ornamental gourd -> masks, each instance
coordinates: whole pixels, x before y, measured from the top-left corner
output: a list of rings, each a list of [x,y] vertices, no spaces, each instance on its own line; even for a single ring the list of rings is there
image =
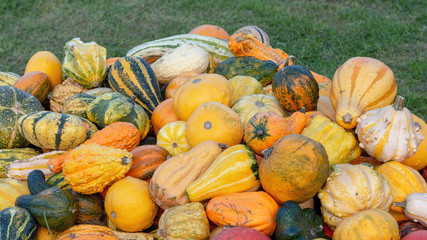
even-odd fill
[[[87,89],[82,86],[75,81],[74,79],[70,78],[68,78],[56,86],[55,87],[51,93],[49,93],[48,97],[50,105],[50,109],[51,111],[60,113],[62,112],[62,108],[66,100],[74,94],[83,93],[87,91]]]
[[[55,240],[88,240],[92,239],[107,240],[154,240],[153,234],[138,232],[132,233],[117,231],[105,226],[96,225],[88,224],[79,224],[73,226],[66,230],[56,235]],[[51,240],[50,236],[45,240]],[[39,240],[44,240],[43,238]]]
[[[426,167],[427,167],[427,158],[424,157],[427,156],[427,125],[425,121],[415,115],[412,114],[413,119],[415,123],[415,125],[421,128],[421,133],[423,134],[424,138],[418,147],[417,151],[412,157],[406,158],[406,159],[402,161],[402,163],[415,169],[419,171]]]
[[[233,106],[236,101],[242,97],[250,95],[259,94],[264,94],[264,91],[262,86],[260,82],[256,79],[254,77],[241,75],[237,75],[228,80],[231,84],[233,88],[233,93],[231,101],[231,106]]]
[[[427,227],[427,193],[412,193],[408,195],[407,195],[404,202],[396,202],[392,205],[397,206],[404,208],[404,212],[407,217],[416,222],[420,222],[423,225]]]
[[[15,179],[9,178],[0,178],[0,211],[7,208],[15,206],[15,202],[16,198],[22,195],[29,195],[30,193],[27,185],[26,182]]]
[[[141,179],[145,180],[150,179],[153,175],[155,171],[160,165],[166,161],[169,156],[168,151],[162,147],[157,145],[143,145],[137,147],[131,151],[133,157],[132,158],[133,163],[130,169],[126,174],[126,176],[130,176]]]
[[[268,47],[270,46],[270,42],[269,37],[265,31],[258,27],[253,25],[248,25],[250,26],[245,26],[240,28],[233,33],[233,35],[239,33],[247,33],[252,35],[262,43],[266,46]]]
[[[226,149],[220,154],[216,158],[205,172],[187,186],[186,190],[186,194],[189,200],[193,202],[206,200],[214,197],[237,192],[256,191],[260,186],[257,161],[253,152],[247,145],[239,144]]]
[[[34,72],[29,72],[25,74],[16,81],[13,85],[13,86],[26,92],[36,97],[40,102],[44,102],[46,99],[48,95],[51,90],[50,81],[48,75],[42,72],[38,71],[32,71]]]
[[[31,57],[28,61],[25,68],[25,74],[34,71],[38,71],[43,72],[49,76],[51,90],[53,90],[55,86],[59,85],[63,82],[61,69],[62,67],[60,60],[50,51],[40,51],[31,56]]]
[[[195,34],[213,37],[215,37],[223,40],[227,40],[229,36],[229,34],[222,28],[218,26],[210,24],[202,24],[204,25],[200,25],[192,29],[189,33],[190,34]]]
[[[86,93],[78,93],[71,96],[65,100],[64,104],[62,107],[62,113],[70,114],[78,116],[84,118],[88,119],[87,112],[89,104],[97,97],[88,94]]]
[[[324,187],[317,193],[322,205],[321,209],[324,220],[333,230],[338,223],[351,216],[364,210],[375,208],[381,209],[386,211],[390,208],[393,201],[390,185],[383,177],[370,166],[363,164],[356,165],[344,164],[340,164],[332,166],[332,172],[329,176]]]
[[[14,206],[0,211],[0,239],[10,240],[31,239],[35,239],[37,232],[37,227],[38,229],[37,223],[28,210],[20,207],[14,207]]]
[[[151,121],[155,135],[157,135],[161,128],[165,125],[172,122],[179,121],[179,119],[175,114],[172,103],[173,103],[173,99],[169,98],[160,103],[153,111],[151,118]]]
[[[176,91],[180,86],[191,78],[199,74],[199,73],[192,71],[191,72],[187,72],[180,74],[170,81],[165,90],[165,99],[169,99],[174,97]]]
[[[177,117],[182,120],[188,120],[194,111],[202,104],[211,101],[219,102],[229,107],[231,102],[231,98],[233,93],[233,88],[227,79],[220,75],[216,74],[200,74],[191,78],[181,86],[177,90],[173,98],[173,107]]]
[[[331,121],[327,118],[320,115],[316,115],[312,120],[309,126],[303,130],[302,135],[306,136],[323,144],[325,148],[328,155],[329,165],[347,163],[356,158],[360,156],[361,150],[356,139],[352,133],[346,130],[337,124]]]
[[[357,118],[366,112],[377,108],[384,107],[391,104],[396,95],[397,87],[394,75],[391,69],[382,62],[376,59],[365,57],[355,57],[348,60],[338,68],[334,75],[332,85],[330,98],[333,106],[336,112],[336,120],[339,125],[347,129],[355,128],[357,124]]]
[[[403,161],[405,158],[413,156],[416,152],[419,144],[424,138],[421,132],[421,128],[413,122],[411,114],[408,109],[404,107],[404,97],[398,96],[394,104],[385,107],[372,110],[365,113],[358,120],[358,125],[356,129],[356,133],[359,139],[361,148],[364,148],[369,155],[383,162],[390,161],[388,160]]]
[[[216,142],[211,140],[207,140],[195,146],[189,151],[176,156],[169,159],[158,167],[154,173],[149,186],[150,195],[157,205],[163,209],[184,204],[190,202],[185,193],[185,190],[187,186],[205,172],[218,155],[221,153],[221,146]]]
[[[167,124],[162,127],[157,135],[157,142],[156,144],[166,149],[171,156],[175,156],[185,152],[188,152],[191,148],[188,143],[185,136],[186,122],[184,121],[176,121]]]
[[[64,163],[63,172],[65,179],[70,185],[73,191],[85,194],[91,194],[103,191],[105,187],[124,177],[132,164],[132,155],[126,150],[107,147],[92,143],[93,144],[85,144],[71,151],[66,162]]]

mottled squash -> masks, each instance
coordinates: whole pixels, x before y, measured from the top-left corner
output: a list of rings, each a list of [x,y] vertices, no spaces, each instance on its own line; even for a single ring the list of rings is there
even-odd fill
[[[14,240],[35,239],[37,231],[37,223],[33,217],[31,216],[30,212],[23,208],[19,207],[11,207],[0,211],[0,239],[9,240]]]
[[[162,147],[157,145],[144,145],[137,147],[131,151],[132,157],[132,161],[133,163],[130,169],[126,174],[126,176],[130,176],[141,179],[146,180],[152,177],[155,171],[162,163],[166,161],[169,156],[168,151]]]
[[[231,101],[231,106],[233,106],[236,101],[242,97],[249,95],[258,94],[264,94],[264,92],[263,88],[261,84],[258,80],[251,76],[237,75],[228,80],[231,84],[233,88],[233,93]]]
[[[88,119],[87,112],[89,104],[97,97],[88,94],[86,93],[77,93],[67,98],[64,103],[62,107],[62,113],[70,114],[78,116],[84,118]]]

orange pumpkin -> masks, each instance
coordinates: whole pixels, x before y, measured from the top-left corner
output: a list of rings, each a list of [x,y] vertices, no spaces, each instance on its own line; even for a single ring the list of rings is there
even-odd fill
[[[27,63],[25,70],[25,74],[34,71],[38,71],[43,72],[49,76],[51,90],[53,90],[55,86],[61,84],[63,80],[62,77],[62,65],[59,59],[52,53],[48,51],[39,51],[32,56]]]
[[[109,218],[115,226],[124,231],[129,232],[134,232],[141,231],[148,228],[152,225],[158,211],[158,207],[150,197],[148,187],[148,183],[140,179],[129,176],[117,181],[109,188],[105,197],[105,210]]]
[[[173,107],[176,115],[182,120],[188,120],[197,107],[204,103],[211,101],[219,102],[228,107],[230,105],[233,92],[233,88],[226,78],[218,74],[201,74],[193,77],[178,88],[173,98]]]
[[[280,205],[274,200],[270,195],[263,191],[258,191],[256,192],[248,192],[228,194],[212,198],[209,202],[206,208],[206,212],[209,220],[219,226],[223,226],[227,225],[234,226],[243,226],[255,229],[269,236],[273,234],[276,228],[276,223],[274,220]]]
[[[218,102],[214,102],[207,102],[199,106],[193,113],[186,123],[186,127],[185,136],[190,146],[193,147],[206,140],[213,140],[219,143],[225,143],[229,147],[241,143],[243,136],[243,125],[239,116],[239,115],[230,108]]]
[[[190,31],[189,34],[194,34],[207,36],[214,37],[225,40],[229,38],[229,34],[222,28],[218,26],[209,24],[206,24],[198,26]]]
[[[168,85],[165,90],[165,98],[167,99],[172,98],[175,94],[175,93],[179,86],[180,86],[191,78],[199,74],[199,73],[192,71],[184,73],[183,73],[179,75],[173,79],[171,81]]]
[[[34,72],[29,72],[25,74],[16,81],[13,86],[24,91],[25,92],[29,93],[37,98],[40,102],[44,102],[46,99],[48,95],[51,90],[50,81],[48,75],[42,72],[38,71],[32,71]]]
[[[151,121],[155,135],[157,135],[161,128],[168,123],[179,121],[179,119],[175,114],[172,103],[173,103],[171,98],[161,102],[158,106],[155,107],[152,114]]]
[[[156,145],[145,145],[137,147],[131,151],[132,155],[132,165],[130,169],[126,174],[126,176],[130,176],[141,179],[146,180],[152,177],[154,172],[162,163],[166,161],[169,154],[167,150],[160,146]]]

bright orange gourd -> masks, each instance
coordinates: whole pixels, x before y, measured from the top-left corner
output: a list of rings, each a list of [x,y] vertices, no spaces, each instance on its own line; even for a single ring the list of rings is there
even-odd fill
[[[195,34],[207,36],[214,37],[225,40],[229,37],[229,34],[222,28],[218,26],[209,24],[205,24],[196,27],[189,32],[189,34]]]
[[[179,121],[179,119],[176,115],[174,111],[172,103],[173,103],[171,98],[170,98],[163,101],[154,109],[151,117],[151,121],[155,135],[157,135],[161,128],[165,125],[172,122]]]

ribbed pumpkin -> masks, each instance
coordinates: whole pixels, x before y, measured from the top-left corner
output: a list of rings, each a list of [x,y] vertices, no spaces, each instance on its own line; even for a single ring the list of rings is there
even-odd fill
[[[22,195],[29,195],[30,193],[28,188],[26,182],[15,179],[9,178],[0,178],[0,211],[7,208],[15,206],[15,202],[16,198]]]
[[[77,218],[78,205],[75,196],[69,191],[54,187],[51,187],[35,195],[23,195],[17,198],[15,206],[27,209],[35,219],[39,225],[46,228],[47,226],[54,231],[62,231],[73,225]]]
[[[355,137],[351,132],[347,131],[336,123],[332,122],[327,118],[320,115],[316,115],[312,120],[309,126],[303,130],[301,134],[321,143],[324,146],[328,156],[329,164],[331,166],[335,164],[347,163],[356,158],[360,156],[361,150]]]
[[[18,120],[22,115],[29,114],[35,112],[45,110],[41,104],[38,99],[31,95],[19,89],[15,88],[11,86],[0,86],[0,128],[2,132],[0,136],[0,149],[6,148],[7,149],[24,147],[28,145],[29,143],[19,131],[18,128]]]
[[[185,152],[188,152],[191,148],[187,141],[186,136],[185,138],[186,122],[184,121],[177,121],[166,124],[162,127],[157,135],[157,142],[156,144],[166,149],[171,156],[175,156]]]
[[[185,189],[189,184],[197,179],[211,164],[221,152],[221,148],[217,142],[210,140],[201,143],[194,147],[189,151],[171,158],[159,166],[154,173],[149,186],[150,195],[157,205],[163,209],[184,204],[190,202],[185,193]]]
[[[391,193],[393,197],[393,202],[403,202],[408,195],[412,193],[427,193],[427,185],[425,181],[419,172],[403,164],[396,161],[389,161],[379,166],[376,170],[379,174],[387,180],[390,185],[391,189]],[[392,206],[390,210],[399,222],[409,220],[404,214],[403,208],[396,206]]]
[[[174,122],[179,120],[179,119],[175,114],[172,103],[174,101],[170,98],[162,102],[154,109],[151,117],[151,121],[155,135],[157,135],[161,128],[168,123]]]
[[[358,124],[355,132],[358,136],[360,142],[360,146],[365,149],[368,154],[380,161],[385,162],[390,160],[403,161],[405,158],[413,156],[417,150],[418,146],[423,139],[420,127],[413,122],[411,113],[403,105],[404,97],[398,96],[395,103],[386,107],[376,109],[369,111],[364,114],[357,120]]]
[[[304,202],[313,197],[321,188],[329,174],[329,164],[325,148],[320,143],[302,135],[296,134],[290,134],[279,139],[271,148],[267,149],[263,152],[265,156],[260,166],[260,178],[263,189],[273,197],[280,203],[290,200],[300,203]]]
[[[80,117],[73,115],[48,111],[39,111],[37,112],[28,114],[21,116],[18,120],[18,128],[21,134],[32,144],[40,148],[59,150],[68,150],[76,147],[90,137],[90,128],[88,123]]]
[[[62,66],[60,61],[52,52],[46,51],[39,51],[32,56],[27,63],[25,70],[25,74],[34,71],[38,71],[43,72],[49,76],[51,91],[56,86],[62,83],[63,79],[62,78]]]
[[[330,98],[333,106],[336,112],[336,120],[339,125],[347,129],[355,128],[357,124],[357,118],[366,112],[377,108],[384,107],[391,104],[396,95],[397,87],[394,75],[391,69],[382,62],[376,59],[365,57],[355,57],[348,60],[338,68],[334,75],[332,85]]]
[[[126,150],[107,147],[91,143],[93,144],[85,144],[71,151],[68,158],[63,167],[63,172],[65,179],[70,185],[75,192],[86,194],[91,194],[104,191],[102,190],[112,183],[124,177],[126,172],[129,170],[132,163],[132,155]]]
[[[146,229],[152,225],[158,211],[158,207],[149,196],[148,183],[140,179],[129,176],[126,177],[117,181],[109,188],[105,197],[105,210],[109,218],[115,226],[124,231],[129,232],[136,232]]]
[[[18,207],[11,207],[0,211],[0,239],[9,240],[31,239],[35,239],[37,232],[37,223],[30,213],[26,209]]]
[[[42,72],[38,71],[33,71],[35,72],[29,72],[25,74],[16,81],[13,86],[26,92],[36,97],[40,102],[44,102],[46,99],[48,95],[51,90],[50,81],[48,75]]]
[[[280,205],[268,194],[262,191],[258,191],[256,192],[248,192],[228,194],[213,198],[207,203],[206,212],[209,220],[219,226],[231,225],[232,226],[246,226],[260,231],[268,236],[272,235],[276,228],[276,223],[274,220]]]
[[[381,239],[396,240],[400,239],[399,232],[399,227],[396,221],[389,213],[381,209],[368,209],[353,215],[340,222],[334,232],[333,237],[334,240],[351,240],[374,239]]]
[[[105,226],[94,225],[90,224],[78,224],[80,225],[75,225],[68,229],[58,234],[55,238],[57,240],[87,240],[91,239],[102,240],[154,240],[153,236],[152,234],[139,232],[135,233],[130,233],[119,231],[117,231]],[[45,240],[52,240],[50,238]]]
[[[363,164],[356,165],[344,164],[339,164],[332,167],[332,172],[329,176],[323,189],[319,191],[318,196],[322,205],[321,209],[324,220],[332,229],[341,221],[361,211],[373,208],[381,209],[387,211],[390,207],[393,201],[393,197],[391,192],[390,185],[383,177],[370,166]]]
[[[4,72],[0,71],[0,86],[13,86],[13,84],[21,77],[18,74],[10,72]]]
[[[133,163],[130,169],[126,174],[126,176],[130,176],[141,179],[146,180],[152,177],[154,172],[162,163],[166,161],[169,155],[168,151],[162,147],[157,145],[144,145],[137,147],[131,151],[132,157],[132,161]]]
[[[214,37],[221,39],[226,40],[228,39],[229,35],[224,29],[218,26],[210,24],[204,24],[196,27],[191,30],[190,30],[189,34],[195,34],[207,36]]]
[[[138,129],[141,135],[141,139],[144,139],[147,135],[150,128],[150,120],[148,116],[142,107],[133,100],[135,99],[130,99],[119,93],[115,92],[111,93],[107,93],[97,97],[89,104],[87,112],[88,116],[88,119],[96,124],[100,127],[103,128],[115,122],[129,122],[135,125]]]
[[[208,239],[210,231],[209,226],[209,222],[206,213],[202,204],[198,202],[195,202],[169,208],[164,211],[160,218],[159,223],[159,227],[157,231],[158,240],[179,239],[190,239],[199,240]]]
[[[218,74],[200,74],[191,78],[178,88],[173,98],[173,107],[177,117],[182,120],[188,120],[194,111],[202,104],[211,101],[219,102],[229,107],[231,102],[231,98],[233,93],[233,88],[227,79]]]
[[[19,160],[28,159],[32,157],[41,154],[36,149],[32,148],[16,148],[12,149],[0,149],[0,178],[4,178],[7,176],[7,172],[11,163],[16,160]]]
[[[305,107],[306,111],[313,111],[317,110],[317,104],[319,96],[319,86],[310,71],[303,67],[298,65],[292,65],[283,68],[276,73],[273,78],[272,87],[273,93],[276,98],[284,110],[291,112],[297,111],[303,107]]]
[[[136,57],[129,56],[127,57],[121,58],[114,63],[109,72],[108,78],[112,89],[130,98],[136,96],[135,101],[141,105],[150,117],[154,109],[162,100],[160,92],[159,84],[155,77],[153,70],[150,66],[144,59]]]
[[[180,86],[191,78],[199,74],[199,73],[192,71],[188,72],[186,72],[178,75],[178,76],[171,80],[165,90],[165,98],[167,99],[172,98],[175,94],[176,91]]]
[[[268,47],[270,46],[270,42],[269,37],[265,31],[258,27],[253,25],[248,25],[250,26],[245,26],[240,28],[233,33],[233,35],[239,33],[247,33],[252,35],[262,43],[266,46]]]
[[[417,152],[411,157],[406,158],[406,159],[401,162],[402,163],[415,169],[419,171],[427,166],[427,158],[424,156],[427,156],[427,125],[423,120],[416,116],[412,114],[413,121],[415,122],[416,127],[420,127],[421,128],[421,132],[424,137],[424,139],[423,139],[418,147]]]
[[[94,42],[83,43],[79,38],[75,38],[66,43],[64,47],[65,56],[62,67],[62,71],[65,76],[75,79],[78,83],[86,88],[92,88],[100,86],[106,77],[107,71],[106,57],[107,49]]]
[[[233,88],[233,94],[231,100],[231,106],[239,99],[242,97],[249,95],[258,94],[263,94],[264,92],[263,88],[261,84],[258,80],[251,76],[249,76],[237,75],[228,80],[231,84]]]
[[[292,114],[290,118],[285,118],[281,116],[274,112],[260,112],[251,117],[248,122],[245,126],[244,133],[244,140],[247,145],[258,154],[263,156],[262,151],[271,147],[272,147],[275,142],[284,136],[291,134],[300,134],[305,126],[306,117],[304,113],[298,111]]]
[[[265,112],[272,111],[281,116],[286,116],[285,112],[282,109],[279,103],[275,97],[263,94],[257,94],[253,95],[244,96],[239,99],[233,104],[232,108],[237,114],[238,112],[244,127],[251,117],[260,112]]]
[[[225,143],[228,147],[241,143],[243,136],[243,125],[238,114],[228,107],[218,102],[206,102],[198,107],[187,121],[185,135],[190,147],[193,147],[206,140],[213,140],[219,143]]]
[[[88,94],[86,93],[79,93],[73,95],[68,98],[67,99],[62,107],[62,113],[70,114],[78,116],[84,118],[88,118],[87,112],[89,104],[97,97]]]
[[[194,202],[206,200],[214,197],[232,193],[258,190],[260,184],[258,170],[258,164],[252,150],[247,145],[239,144],[231,147],[223,151],[212,163],[207,170],[194,181],[189,184],[186,189],[186,194],[190,201]]]

